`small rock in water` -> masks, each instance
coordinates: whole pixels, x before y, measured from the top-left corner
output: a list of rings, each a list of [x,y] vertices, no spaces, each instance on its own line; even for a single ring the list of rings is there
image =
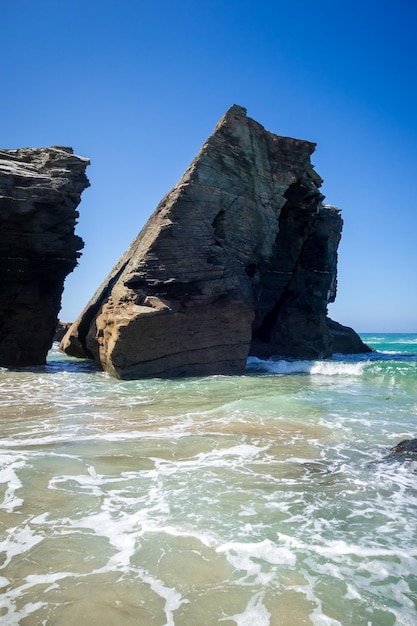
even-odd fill
[[[410,459],[413,460],[417,460],[417,437],[412,439],[405,439],[400,442],[395,446],[391,448],[388,454],[385,458],[389,459],[404,460]]]

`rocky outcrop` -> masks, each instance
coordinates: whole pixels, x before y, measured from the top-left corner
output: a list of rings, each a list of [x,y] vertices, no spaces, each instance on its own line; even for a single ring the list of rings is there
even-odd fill
[[[0,242],[0,366],[25,366],[43,364],[55,334],[65,278],[75,267],[83,245],[82,239],[74,234],[78,213],[76,209],[80,201],[81,193],[89,184],[85,172],[89,160],[74,155],[71,148],[55,146],[50,148],[9,150],[0,150],[0,216],[2,236]]]
[[[353,354],[373,352],[374,350],[365,344],[363,342],[355,331],[351,327],[344,326],[339,323],[327,318],[326,322],[331,336],[333,353],[349,354]]]
[[[337,251],[343,221],[338,209],[322,204],[321,180],[309,160],[316,144],[273,134],[248,117],[243,107],[233,106],[225,115],[179,182],[163,199],[140,234],[117,264],[60,344],[69,355],[93,357],[110,374],[125,379],[152,376],[234,374],[243,372],[248,354],[264,357],[275,355],[306,357],[326,357],[333,353],[333,340],[326,321],[327,304],[335,299]]]
[[[401,441],[396,445],[390,449],[388,454],[386,455],[385,460],[402,462],[407,461],[417,461],[417,438],[407,439]]]

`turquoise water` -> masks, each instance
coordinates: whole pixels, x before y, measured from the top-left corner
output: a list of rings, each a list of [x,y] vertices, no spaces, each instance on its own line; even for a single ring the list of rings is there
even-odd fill
[[[417,462],[383,461],[390,447],[403,439],[417,436],[417,335],[374,335],[361,336],[377,352],[323,361],[249,360],[245,376],[120,382],[97,370],[91,362],[72,359],[52,349],[46,367],[13,371],[0,369],[0,404],[2,428],[0,442],[0,625],[145,625],[332,626],[409,626],[417,624]]]

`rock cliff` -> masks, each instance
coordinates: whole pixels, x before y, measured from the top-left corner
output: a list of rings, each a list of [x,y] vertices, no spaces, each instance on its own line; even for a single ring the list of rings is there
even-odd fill
[[[57,147],[34,149],[0,150],[0,218],[2,234],[0,242],[0,366],[26,366],[43,364],[55,334],[65,278],[75,267],[83,245],[82,240],[73,233],[78,215],[77,208],[82,192],[89,184],[85,172],[89,160],[74,155],[71,148]]]
[[[337,254],[342,222],[339,210],[322,204],[323,197],[319,190],[322,181],[311,165],[310,156],[316,147],[313,143],[272,134],[247,116],[244,108],[235,105],[224,116],[180,181],[163,199],[137,238],[117,264],[64,338],[61,349],[72,355],[93,357],[109,374],[126,379],[151,376],[234,374],[243,372],[248,354],[264,357],[279,355],[303,357],[324,357],[333,354],[332,336],[326,321],[327,304],[335,298]]]

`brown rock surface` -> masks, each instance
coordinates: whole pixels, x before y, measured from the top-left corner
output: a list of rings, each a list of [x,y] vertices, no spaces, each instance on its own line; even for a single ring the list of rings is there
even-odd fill
[[[65,278],[75,267],[83,245],[82,239],[73,233],[78,215],[77,208],[82,192],[89,184],[85,172],[89,160],[73,155],[72,149],[57,146],[51,148],[8,150],[0,150],[0,218],[2,235],[0,245],[0,366],[25,366],[43,364],[55,334]]]
[[[310,162],[315,143],[274,135],[246,115],[245,109],[235,105],[227,112],[178,183],[162,200],[144,228],[98,290],[62,341],[61,348],[70,355],[93,357],[110,374],[125,379],[152,376],[234,374],[243,372],[248,354],[266,357],[276,354],[306,357],[329,356],[332,352],[332,338],[326,323],[327,304],[335,298],[337,253],[342,224],[339,210],[322,204],[321,181]]]

